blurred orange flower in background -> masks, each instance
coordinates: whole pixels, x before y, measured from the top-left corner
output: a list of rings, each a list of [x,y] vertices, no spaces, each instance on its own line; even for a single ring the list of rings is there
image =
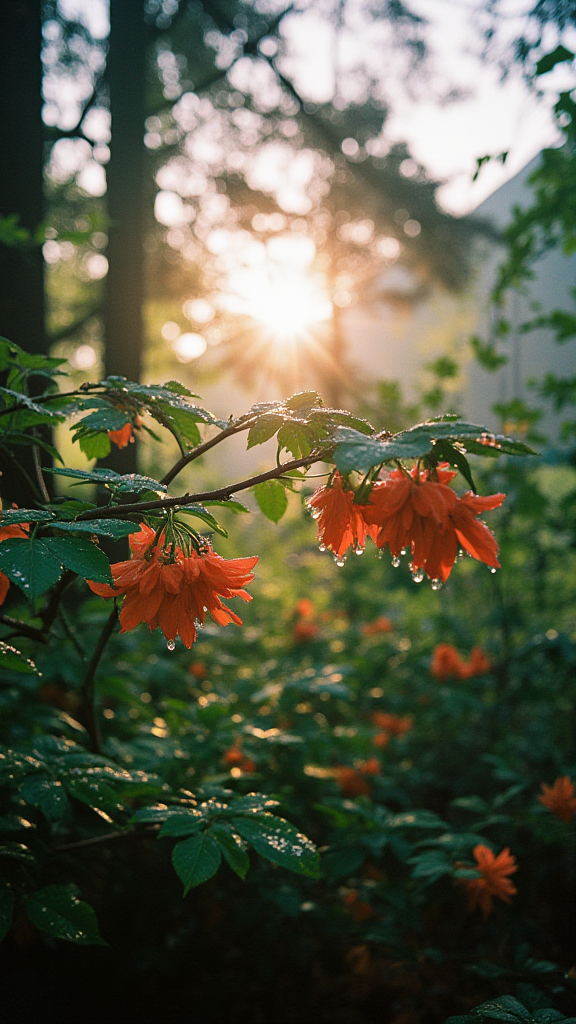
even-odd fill
[[[541,784],[542,794],[538,798],[541,803],[549,810],[562,822],[567,824],[571,821],[576,811],[576,804],[575,787],[568,775],[556,779],[552,787],[549,786],[544,783]]]
[[[406,733],[412,729],[413,722],[410,716],[400,716],[380,711],[375,711],[372,716],[372,720],[375,725],[393,736],[397,736]]]
[[[306,503],[318,525],[318,539],[321,543],[321,549],[330,548],[336,560],[342,560],[351,546],[358,555],[364,550],[367,536],[375,539],[378,528],[367,523],[364,516],[367,506],[354,503],[354,491],[344,486],[340,474],[335,472],[331,485],[321,487],[308,499]]]
[[[293,630],[293,637],[296,642],[304,642],[315,639],[318,635],[320,631],[319,626],[314,622],[297,621],[294,625]]]
[[[343,766],[339,766],[336,770],[336,780],[341,792],[344,797],[351,797],[363,795],[370,795],[371,788],[368,782],[359,771],[351,767]]]
[[[384,616],[380,616],[371,623],[366,624],[361,627],[362,634],[366,636],[370,636],[381,633],[387,633],[393,631],[393,625],[391,620]]]
[[[480,647],[476,646],[472,649],[469,661],[465,662],[453,645],[446,643],[440,643],[434,650],[430,669],[433,676],[439,680],[445,680],[451,677],[455,677],[461,679],[470,678],[476,675],[482,674],[490,670],[491,663]]]
[[[252,598],[242,587],[255,577],[251,571],[258,560],[257,556],[247,558],[227,560],[209,550],[202,554],[193,553],[186,558],[178,547],[174,553],[174,561],[168,561],[155,537],[154,531],[142,523],[140,532],[130,535],[131,559],[111,565],[114,586],[87,581],[94,592],[105,598],[126,596],[120,615],[121,632],[132,630],[142,622],[146,622],[152,632],[158,626],[168,641],[173,643],[178,635],[188,649],[197,638],[197,624],[203,625],[207,612],[218,625],[226,626],[230,621],[240,625],[242,620],[223,603],[221,598],[239,597],[246,602]]]
[[[251,773],[255,771],[256,767],[254,761],[245,755],[242,751],[240,745],[234,745],[225,752],[223,756],[224,763],[229,766],[238,768],[244,772]]]
[[[314,617],[314,613],[315,611],[313,602],[307,598],[298,599],[296,606],[296,614],[301,618],[310,618]]]
[[[496,857],[487,845],[478,844],[473,851],[480,877],[476,879],[457,879],[457,883],[463,886],[468,892],[470,909],[480,908],[485,918],[492,912],[492,897],[496,897],[510,904],[512,896],[518,891],[508,876],[518,871],[515,858],[507,846]],[[456,867],[465,866],[459,862]]]
[[[355,922],[359,923],[368,920],[374,916],[374,911],[371,905],[365,901],[360,900],[360,893],[356,890],[351,890],[344,895],[343,900],[344,904],[349,910]]]
[[[204,679],[207,675],[207,669],[205,663],[201,661],[195,661],[190,664],[188,671],[191,675],[198,679]]]

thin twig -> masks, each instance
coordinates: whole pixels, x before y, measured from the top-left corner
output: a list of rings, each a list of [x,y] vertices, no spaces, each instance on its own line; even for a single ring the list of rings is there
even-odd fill
[[[324,461],[327,452],[316,452],[306,457],[289,461],[278,466],[271,470],[219,489],[138,503],[107,507],[87,511],[78,516],[76,521],[86,521],[105,518],[118,518],[133,513],[139,514],[156,510],[162,510],[212,500],[228,500],[239,491],[247,489],[269,480],[277,479],[294,469],[306,467],[316,462]]]
[[[52,625],[56,617],[63,594],[66,588],[74,579],[76,574],[71,570],[65,570],[51,593],[46,605],[40,614],[42,621],[42,633],[46,634]]]
[[[34,627],[25,622],[6,615],[0,615],[0,624],[5,625],[14,631],[10,634],[10,638],[17,636],[24,636],[30,639],[45,643],[48,641],[44,631],[40,628]]]
[[[114,606],[106,622],[91,658],[82,688],[84,718],[89,736],[92,752],[101,753],[101,745],[100,732],[95,712],[95,676],[106,645],[112,634],[118,618],[118,609],[115,601]]]
[[[82,848],[126,837],[139,838],[145,838],[158,832],[160,825],[154,824],[149,826],[144,830],[121,830],[62,845],[55,847],[53,852],[58,853]]]
[[[34,445],[32,450],[33,454],[33,458],[38,485],[42,495],[44,502],[49,503],[51,499],[46,484],[43,474],[40,455],[40,449],[38,445]]]
[[[165,475],[160,482],[165,485],[169,485],[176,476],[189,464],[204,454],[225,439],[250,428],[255,419],[252,418],[241,424],[236,424],[222,430],[219,434],[199,445],[186,455],[181,458]]]

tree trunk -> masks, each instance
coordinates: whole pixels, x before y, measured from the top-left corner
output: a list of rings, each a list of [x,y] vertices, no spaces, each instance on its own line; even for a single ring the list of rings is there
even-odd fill
[[[19,214],[21,224],[34,234],[44,218],[43,179],[44,139],[42,119],[41,0],[17,0],[3,16],[0,34],[0,93],[2,97],[2,144],[3,156],[0,162],[0,213],[4,216]],[[0,244],[0,334],[31,352],[46,353],[48,346],[45,323],[43,258],[40,246],[13,248]]]
[[[110,94],[112,129],[111,156],[107,171],[107,197],[110,222],[108,252],[109,269],[106,282],[104,306],[105,367],[106,375],[118,375],[137,381],[141,373],[143,342],[144,256],[143,244],[145,219],[144,198],[144,135],[147,34],[142,0],[110,0],[110,36],[107,72]],[[136,468],[136,445],[130,445],[122,451],[115,450],[106,463],[122,473],[133,472]]]

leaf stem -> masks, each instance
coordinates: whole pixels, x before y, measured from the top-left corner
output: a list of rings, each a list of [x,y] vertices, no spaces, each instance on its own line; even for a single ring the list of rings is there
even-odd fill
[[[95,708],[95,676],[106,645],[112,634],[118,618],[118,608],[114,600],[114,606],[104,626],[91,658],[82,687],[83,709],[86,726],[90,738],[91,750],[96,753],[101,753],[101,743],[100,730],[96,719]]]

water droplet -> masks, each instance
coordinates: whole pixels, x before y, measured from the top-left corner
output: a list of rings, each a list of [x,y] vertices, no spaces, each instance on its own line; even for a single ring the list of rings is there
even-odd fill
[[[326,551],[326,545],[322,544],[320,544],[319,547],[319,551],[322,553]]]
[[[465,553],[463,549],[461,547],[458,551],[458,558],[463,558]]]
[[[495,574],[497,572],[496,568],[493,567],[489,567],[491,574]]]
[[[407,551],[407,549],[406,548],[402,548],[400,553],[402,556],[406,555]]]
[[[354,549],[354,553],[358,556],[362,555],[364,550],[363,546],[358,543],[358,544],[355,545]]]
[[[345,565],[346,560],[346,556],[342,556],[335,554],[334,559],[336,566],[341,567]]]
[[[431,580],[431,589],[434,591],[439,591],[443,586],[445,582],[441,579],[437,578]]]
[[[412,578],[415,584],[419,584],[423,581],[425,574],[424,569],[420,568],[416,568],[412,573]]]
[[[392,557],[392,566],[395,568],[399,567],[401,563],[401,561],[400,557],[396,555]]]
[[[168,640],[167,645],[167,649],[170,651],[174,651],[176,646],[175,641],[176,640]]]

